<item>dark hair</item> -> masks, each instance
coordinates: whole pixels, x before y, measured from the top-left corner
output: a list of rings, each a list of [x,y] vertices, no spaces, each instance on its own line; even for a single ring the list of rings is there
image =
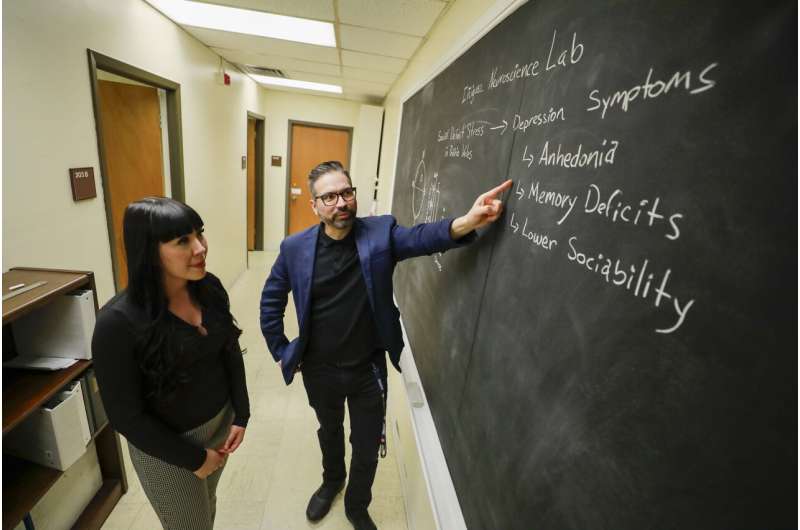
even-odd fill
[[[310,171],[308,178],[309,189],[312,197],[315,197],[314,183],[322,176],[331,172],[342,172],[346,177],[352,186],[352,181],[349,173],[339,161],[327,161],[319,164]]]
[[[147,393],[162,398],[167,398],[182,383],[187,381],[186,375],[179,369],[179,361],[182,355],[183,345],[174,343],[173,332],[174,320],[169,318],[168,301],[164,288],[159,244],[203,229],[203,221],[196,211],[184,203],[166,197],[147,197],[128,204],[123,217],[123,235],[128,268],[127,296],[133,304],[142,310],[147,323],[142,332],[138,350],[138,361],[147,383]],[[238,338],[241,334],[230,312],[227,295],[218,280],[207,274],[202,280],[188,282],[187,287],[191,298],[203,308],[213,307],[224,315],[225,324],[231,331],[225,350],[238,351]]]

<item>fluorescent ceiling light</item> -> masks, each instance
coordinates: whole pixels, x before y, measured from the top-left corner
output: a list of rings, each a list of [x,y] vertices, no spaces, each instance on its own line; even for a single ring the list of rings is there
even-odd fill
[[[258,75],[250,75],[253,79],[260,83],[272,85],[303,89],[336,93],[342,94],[342,86],[305,81]]]
[[[334,28],[331,23],[280,15],[245,9],[185,0],[145,0],[150,4],[178,24],[298,42],[330,47],[336,47]]]

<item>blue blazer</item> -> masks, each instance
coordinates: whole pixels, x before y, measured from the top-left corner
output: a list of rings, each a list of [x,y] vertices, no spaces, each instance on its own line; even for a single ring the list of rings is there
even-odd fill
[[[452,219],[407,228],[399,225],[392,215],[355,218],[353,228],[358,253],[370,304],[373,310],[379,338],[387,351],[393,365],[399,370],[399,358],[404,345],[398,311],[393,300],[392,276],[396,263],[408,258],[440,252],[472,242],[477,237],[474,231],[456,241],[451,239],[449,232]],[[288,237],[281,243],[279,255],[263,288],[260,306],[260,325],[269,349],[275,361],[282,361],[282,372],[287,385],[291,383],[296,369],[303,359],[310,331],[311,292],[320,224],[303,231]],[[298,319],[299,337],[289,341],[284,332],[283,318],[290,290],[292,293]]]

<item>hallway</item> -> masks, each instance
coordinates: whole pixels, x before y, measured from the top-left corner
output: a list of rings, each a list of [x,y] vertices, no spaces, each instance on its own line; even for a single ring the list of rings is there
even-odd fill
[[[353,528],[344,516],[343,495],[338,496],[329,514],[318,524],[309,523],[305,517],[305,508],[309,498],[321,481],[321,461],[316,434],[317,423],[313,411],[308,404],[302,381],[297,379],[288,387],[284,384],[279,370],[268,351],[260,331],[258,311],[261,290],[272,263],[277,256],[277,252],[250,252],[249,268],[229,290],[233,313],[244,332],[240,340],[242,347],[247,349],[245,360],[251,408],[251,417],[242,446],[230,459],[222,476],[218,490],[216,528],[220,530],[288,530],[312,528],[322,530],[348,530]],[[395,452],[390,450],[386,458],[379,462],[370,512],[378,527],[383,530],[406,530],[407,524]],[[122,442],[130,487],[104,525],[103,530],[153,530],[160,525],[141,488],[128,456],[127,443]],[[292,339],[298,334],[291,295],[285,319],[287,336]],[[214,253],[214,241],[210,241],[210,251]],[[349,442],[346,456],[349,467]]]

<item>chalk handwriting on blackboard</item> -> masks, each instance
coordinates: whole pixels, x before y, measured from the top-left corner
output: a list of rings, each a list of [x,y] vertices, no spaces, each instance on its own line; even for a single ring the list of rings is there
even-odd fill
[[[492,90],[519,80],[536,77],[542,73],[557,69],[563,69],[578,63],[584,55],[584,45],[578,41],[577,33],[572,33],[571,44],[562,47],[561,43],[557,44],[557,29],[554,29],[548,54],[542,71],[541,60],[532,60],[523,64],[515,63],[513,67],[508,70],[501,71],[500,67],[495,67],[490,73],[486,89],[483,83],[473,83],[465,84],[462,90],[461,104],[472,104],[476,97],[487,90]]]
[[[528,230],[528,218],[525,216],[521,230],[520,236],[528,240],[533,243],[533,245],[542,247],[546,250],[552,250],[559,242],[555,239],[551,238],[548,234],[536,232],[532,230]],[[515,212],[512,212],[509,224],[512,228],[514,233],[517,234],[520,229],[520,225],[515,219]]]
[[[560,106],[557,110],[552,107],[547,111],[538,113],[523,117],[516,113],[512,123],[512,129],[524,132],[532,126],[537,127],[558,121],[565,121],[564,108]]]
[[[694,298],[682,305],[678,297],[666,291],[672,269],[666,269],[661,278],[660,285],[649,291],[656,274],[652,272],[646,273],[650,261],[645,258],[640,265],[632,264],[628,267],[621,259],[605,256],[601,253],[593,254],[579,251],[576,247],[578,237],[573,236],[568,239],[569,250],[566,258],[591,272],[600,276],[607,283],[624,289],[635,296],[646,300],[652,292],[653,296],[652,303],[658,309],[663,299],[672,299],[674,311],[677,319],[671,327],[656,329],[657,333],[669,334],[675,331],[682,325],[689,310],[695,302]]]
[[[669,229],[665,235],[666,239],[675,240],[680,237],[680,230],[677,222],[684,217],[682,213],[671,214],[668,219],[662,214],[658,213],[660,198],[656,197],[651,203],[648,199],[641,199],[637,205],[626,204],[621,199],[623,192],[618,188],[612,191],[606,200],[602,201],[602,193],[598,185],[590,184],[588,189],[584,206],[584,213],[595,213],[613,222],[620,221],[637,225],[644,212],[644,217],[641,221],[651,228],[658,222],[669,222]],[[649,202],[651,207],[646,208]]]
[[[416,168],[414,177],[411,182],[412,190],[412,212],[415,223],[420,216],[424,202],[426,186],[426,170],[424,158],[425,156],[425,151],[423,150],[421,158]]]
[[[422,222],[427,223],[432,223],[444,219],[445,209],[440,207],[440,201],[441,197],[440,184],[438,172],[434,171],[432,179],[426,183],[425,204],[423,213],[424,215]],[[441,252],[433,254],[433,261],[438,271],[442,272],[443,268],[440,260],[442,256]]]
[[[484,92],[483,84],[472,84],[464,86],[462,94],[462,104],[467,103],[472,104],[476,96]]]
[[[528,163],[529,168],[535,160],[540,166],[558,166],[566,168],[580,168],[589,167],[598,168],[604,165],[613,165],[619,142],[615,140],[608,141],[604,139],[598,148],[584,150],[582,142],[574,151],[566,150],[562,151],[562,143],[558,144],[554,151],[550,146],[549,141],[545,141],[538,159],[528,152],[528,146],[526,145],[523,153],[522,160]]]
[[[698,74],[697,79],[693,81],[691,71],[677,71],[666,81],[659,80],[651,81],[654,69],[650,67],[644,84],[635,86],[629,89],[615,92],[608,96],[599,96],[600,91],[596,89],[591,90],[588,97],[592,104],[585,110],[592,112],[601,109],[601,120],[609,110],[618,106],[626,113],[632,102],[641,96],[642,101],[656,98],[669,92],[673,89],[681,87],[690,94],[698,94],[709,90],[715,86],[716,82],[709,78],[709,73],[719,65],[715,62],[708,65]]]
[[[497,131],[500,135],[504,134],[509,122],[503,119],[501,123],[495,124],[485,120],[473,120],[457,125],[451,125],[444,129],[437,130],[437,142],[452,141],[462,141],[466,139],[471,139],[475,137],[481,137],[487,134],[491,131]]]
[[[415,223],[421,217],[420,222],[429,223],[444,219],[446,214],[446,209],[440,206],[440,184],[438,172],[434,171],[431,178],[428,172],[425,161],[425,151],[423,150],[421,158],[416,167],[414,176],[411,181],[412,193],[412,212]],[[432,257],[437,269],[440,273],[443,269],[441,262],[442,253],[437,253]]]
[[[471,160],[473,155],[472,154],[472,149],[470,144],[450,144],[445,147],[444,154],[444,158],[461,158]]]
[[[578,195],[573,195],[542,189],[538,180],[531,186],[526,198],[524,188],[520,182],[517,183],[517,188],[516,193],[519,201],[524,198],[530,199],[538,203],[553,206],[560,209],[568,208],[566,212],[559,220],[556,224],[559,225],[569,216],[578,199]]]
[[[581,59],[584,52],[584,48],[583,44],[577,41],[577,34],[573,32],[571,45],[570,49],[564,48],[560,51],[556,50],[556,55],[554,55],[557,38],[557,30],[554,30],[548,55],[546,60],[545,71],[549,71],[558,68],[564,68],[578,63]],[[532,61],[523,65],[515,64],[513,68],[506,72],[498,73],[499,68],[494,68],[491,73],[488,85],[489,90],[495,89],[504,84],[512,83],[517,80],[537,76],[541,73],[540,68],[540,61]]]

